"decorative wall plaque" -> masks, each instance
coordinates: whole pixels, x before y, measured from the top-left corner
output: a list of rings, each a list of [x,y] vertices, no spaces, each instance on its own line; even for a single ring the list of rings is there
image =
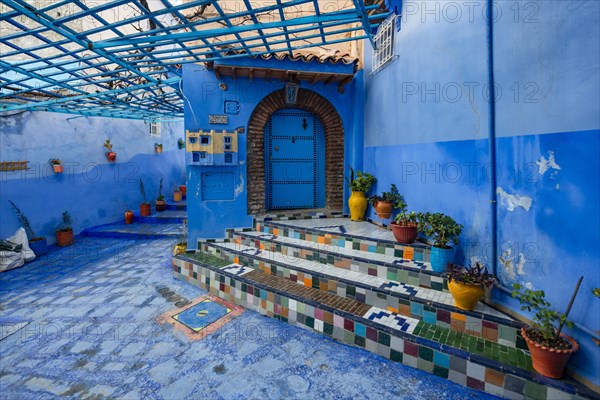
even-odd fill
[[[209,124],[228,124],[228,116],[226,115],[215,115],[211,114],[210,116],[209,114]]]

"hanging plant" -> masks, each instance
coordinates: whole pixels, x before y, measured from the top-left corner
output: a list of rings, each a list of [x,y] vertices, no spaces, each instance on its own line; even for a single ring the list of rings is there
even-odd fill
[[[103,147],[107,150],[105,154],[109,162],[113,162],[116,160],[116,156],[117,156],[116,152],[112,151],[113,145],[108,138],[106,141],[104,142]]]

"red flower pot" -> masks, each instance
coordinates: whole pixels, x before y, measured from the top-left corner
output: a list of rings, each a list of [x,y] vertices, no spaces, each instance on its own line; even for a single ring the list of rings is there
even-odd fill
[[[398,242],[403,243],[410,244],[414,242],[418,236],[418,229],[417,224],[400,225],[393,222],[389,225],[391,225],[394,236]]]
[[[182,194],[182,196],[186,196],[186,186],[184,185],[180,185],[179,188],[179,190]]]
[[[577,351],[579,347],[577,342],[572,338],[561,333],[561,337],[567,340],[571,345],[571,349],[565,350],[549,348],[533,341],[527,336],[527,331],[524,326],[521,330],[521,334],[526,342],[531,354],[533,368],[542,375],[557,379],[562,377],[564,373],[564,370],[572,354]]]
[[[71,229],[67,229],[69,230],[64,230],[56,231],[56,237],[58,246],[63,247],[71,245],[74,241],[73,230]]]
[[[140,215],[143,216],[150,216],[151,214],[151,204],[149,203],[144,203],[140,204]]]
[[[53,172],[56,173],[63,173],[63,166],[62,164],[58,165],[57,164],[53,164],[52,166],[53,168]]]
[[[126,224],[130,224],[133,222],[134,214],[132,211],[129,210],[124,213],[125,222]]]
[[[116,159],[117,154],[115,152],[109,151],[110,152],[106,152],[106,156],[109,162],[114,162]]]

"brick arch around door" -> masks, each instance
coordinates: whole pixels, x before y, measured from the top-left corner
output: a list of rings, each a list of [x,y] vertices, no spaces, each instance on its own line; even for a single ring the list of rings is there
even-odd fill
[[[265,147],[265,127],[270,118],[276,111],[287,108],[301,109],[316,115],[323,126],[325,137],[325,207],[330,210],[341,210],[343,201],[344,145],[344,129],[342,121],[336,109],[327,99],[312,91],[300,88],[297,97],[297,104],[289,106],[285,104],[285,94],[283,89],[274,92],[266,96],[255,108],[250,118],[248,127],[247,152],[248,214],[254,215],[266,212]]]

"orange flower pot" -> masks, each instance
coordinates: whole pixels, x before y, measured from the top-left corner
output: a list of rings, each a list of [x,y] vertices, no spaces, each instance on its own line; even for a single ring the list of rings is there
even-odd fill
[[[107,160],[110,162],[114,162],[116,159],[117,154],[114,152],[110,151],[106,153]]]
[[[64,230],[56,231],[56,237],[58,246],[63,247],[71,245],[74,241],[73,231],[74,230],[70,229],[68,230]]]
[[[393,205],[391,202],[385,201],[377,201],[374,205],[375,211],[379,217],[379,218],[384,219],[389,219],[393,211]]]
[[[143,216],[150,216],[151,214],[151,204],[149,203],[144,203],[140,204],[140,215]]]
[[[53,164],[52,166],[53,168],[53,172],[56,173],[63,173],[63,166],[62,164],[58,165],[57,164]]]
[[[174,201],[177,202],[182,201],[182,192],[178,191],[174,191],[173,198]]]
[[[124,213],[125,223],[127,224],[131,224],[133,221],[134,217],[134,213],[131,211],[127,211]]]
[[[544,346],[533,341],[528,336],[524,326],[521,330],[521,334],[526,342],[531,354],[533,368],[542,375],[552,378],[557,379],[562,377],[567,364],[572,354],[579,349],[578,343],[572,338],[563,334],[560,335],[571,344],[571,349],[565,350],[555,349]]]

